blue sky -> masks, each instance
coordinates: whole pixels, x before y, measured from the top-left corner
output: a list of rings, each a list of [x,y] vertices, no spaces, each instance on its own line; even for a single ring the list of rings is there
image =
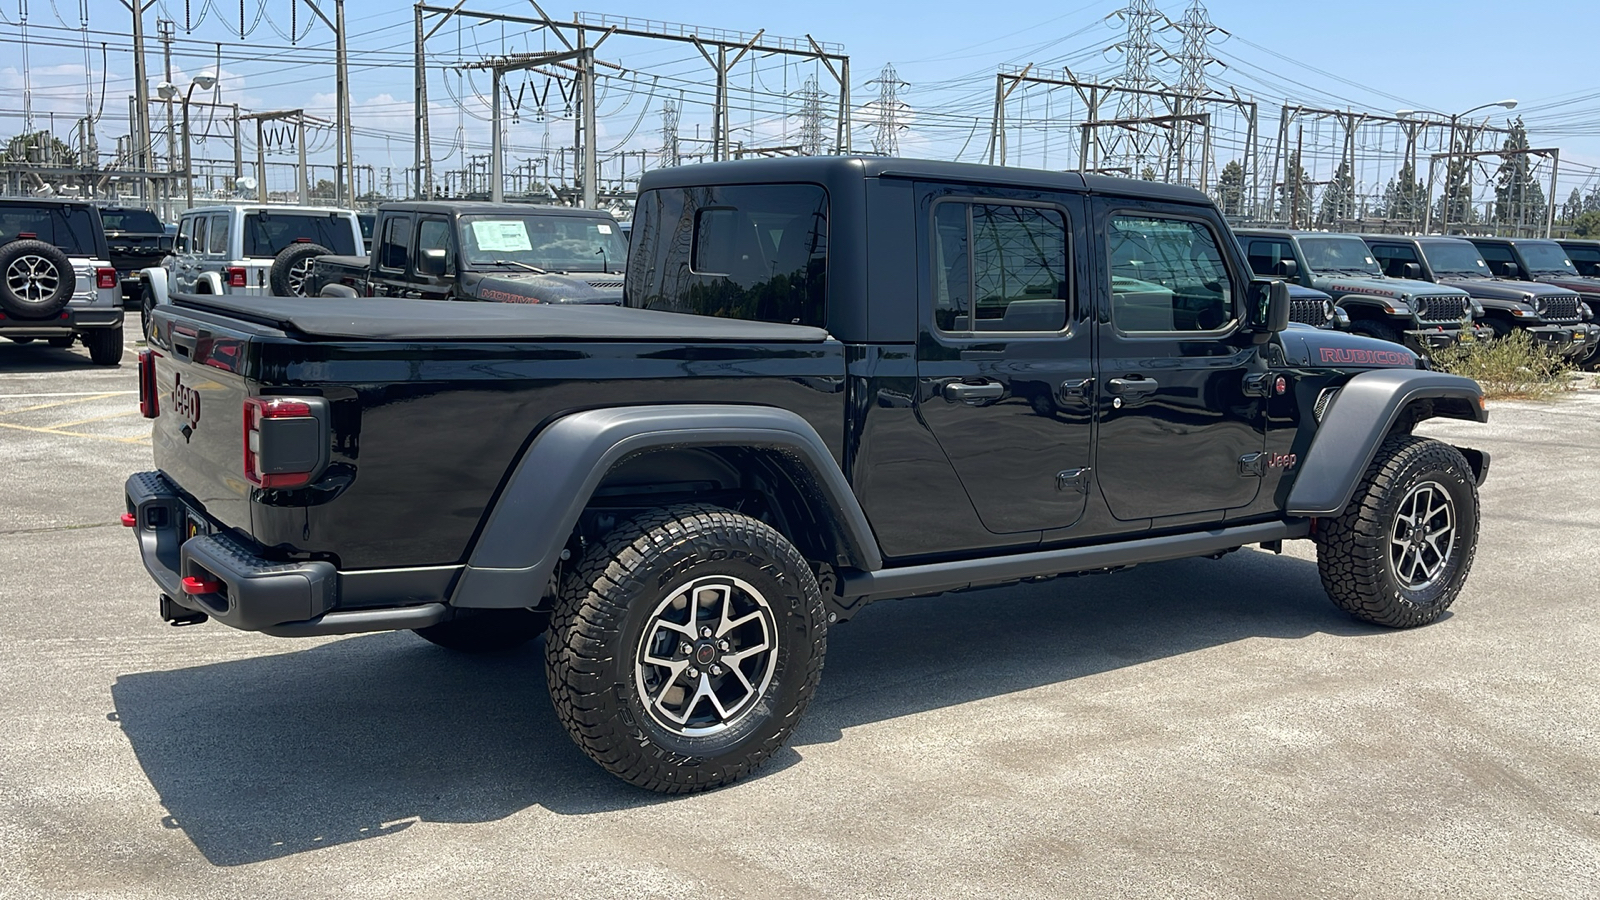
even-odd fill
[[[1592,0],[1530,3],[1508,16],[1508,4],[1469,0],[1406,3],[1345,0],[1337,4],[1212,0],[1210,19],[1232,36],[1214,35],[1214,50],[1227,65],[1210,71],[1211,84],[1254,96],[1273,117],[1285,97],[1300,103],[1389,113],[1404,106],[1455,112],[1489,101],[1516,97],[1537,145],[1560,145],[1566,164],[1600,164],[1600,84],[1587,51],[1597,20]],[[865,3],[834,0],[781,4],[655,1],[585,5],[592,11],[842,43],[850,57],[858,117],[870,120],[877,88],[866,84],[889,61],[906,83],[903,152],[977,159],[987,139],[996,65],[1035,63],[1085,76],[1114,77],[1123,59],[1104,49],[1121,39],[1120,25],[1102,20],[1126,1],[1043,3],[1019,0],[982,8],[969,2]],[[333,85],[329,35],[299,0],[246,0],[247,40],[239,41],[239,7],[219,0],[189,0],[192,31],[185,31],[185,3],[165,0],[147,15],[152,81],[162,78],[155,19],[166,14],[177,20],[176,79],[186,86],[189,73],[216,68],[206,60],[221,43],[223,80],[216,98],[257,109],[301,106],[330,115]],[[90,31],[86,54],[75,4],[25,0],[29,4],[31,105],[41,126],[55,110],[61,134],[106,85],[98,130],[104,150],[125,130],[132,57],[126,49],[129,14],[116,0],[88,0]],[[349,0],[358,158],[377,167],[410,165],[411,6],[372,0]],[[683,98],[683,137],[710,124],[704,100],[710,72],[691,47],[616,38],[599,55],[628,70],[602,89],[602,146],[647,153],[660,146],[660,102]],[[808,73],[831,81],[817,66],[788,66],[771,59],[746,61],[732,75],[736,139],[756,144],[794,141],[800,83]],[[435,153],[447,167],[487,146],[485,79],[436,72],[431,79]],[[551,86],[537,78],[515,83],[528,105],[510,131],[512,164],[571,140],[571,124],[557,95],[540,121],[527,97]],[[490,25],[458,32],[448,25],[428,45],[437,62],[476,55],[539,48],[542,40]],[[20,55],[12,52],[0,69],[0,131],[18,132],[23,99]],[[1020,136],[1024,163],[1064,167],[1072,128]],[[473,0],[472,9],[530,14],[526,0]],[[14,44],[21,31],[17,3],[7,0],[0,38]],[[1041,118],[1046,110],[1037,96],[1008,115]],[[1179,18],[1187,0],[1157,1],[1158,8]],[[1070,101],[1055,95],[1051,116],[1071,115]],[[229,155],[231,150],[208,142],[197,154]],[[545,3],[548,13],[566,19],[573,9]],[[856,129],[856,146],[871,145],[866,128]],[[205,118],[196,127],[217,133],[219,125]],[[299,38],[289,50],[291,15]],[[1580,182],[1591,172],[1576,167],[1569,171]]]

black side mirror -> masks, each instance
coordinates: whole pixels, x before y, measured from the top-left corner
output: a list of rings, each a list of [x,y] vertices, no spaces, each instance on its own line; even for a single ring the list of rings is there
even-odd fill
[[[1284,331],[1288,327],[1290,316],[1290,297],[1288,284],[1282,280],[1252,282],[1249,291],[1250,308],[1248,312],[1248,323],[1255,336],[1257,343],[1264,343],[1272,334]]]
[[[1402,277],[1406,279],[1415,280],[1420,280],[1422,276],[1422,270],[1420,264],[1416,263],[1404,263],[1402,267]]]
[[[446,249],[423,249],[419,254],[416,261],[416,269],[419,274],[431,277],[443,277],[448,267],[448,255]]]
[[[1501,274],[1507,278],[1515,279],[1520,277],[1520,267],[1514,262],[1502,263],[1501,270]]]
[[[167,235],[163,235],[158,238],[158,249],[163,251],[170,252],[174,249],[175,241],[173,236]]]
[[[1276,267],[1278,276],[1285,279],[1294,280],[1298,278],[1298,265],[1297,261],[1290,259],[1283,259],[1278,262]]]

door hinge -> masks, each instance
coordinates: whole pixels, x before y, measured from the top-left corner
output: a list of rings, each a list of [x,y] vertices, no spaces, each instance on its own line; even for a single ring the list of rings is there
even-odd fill
[[[1089,476],[1091,469],[1087,467],[1064,470],[1056,475],[1056,487],[1058,491],[1079,493],[1087,495],[1089,490]]]

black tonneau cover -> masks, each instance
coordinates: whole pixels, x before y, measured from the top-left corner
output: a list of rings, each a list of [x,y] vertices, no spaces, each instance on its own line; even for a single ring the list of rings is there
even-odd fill
[[[537,341],[548,340],[724,342],[757,343],[784,342],[820,342],[827,339],[827,331],[814,327],[727,319],[641,309],[575,304],[512,304],[380,298],[294,298],[177,294],[172,299],[176,306],[274,327],[306,340],[464,341],[468,340]]]

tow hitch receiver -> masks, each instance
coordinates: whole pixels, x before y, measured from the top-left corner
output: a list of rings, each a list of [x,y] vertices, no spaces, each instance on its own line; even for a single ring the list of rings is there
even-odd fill
[[[206,614],[183,607],[173,601],[171,597],[161,594],[159,601],[161,618],[176,627],[197,624],[207,621],[208,617]]]

